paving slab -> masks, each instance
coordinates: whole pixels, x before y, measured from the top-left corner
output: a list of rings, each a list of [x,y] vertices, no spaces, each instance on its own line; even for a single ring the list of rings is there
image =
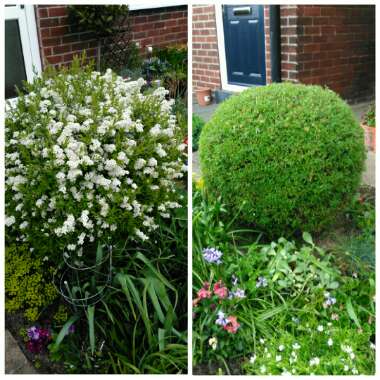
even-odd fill
[[[36,374],[37,372],[31,364],[27,359],[21,350],[17,342],[8,330],[5,330],[5,374]]]

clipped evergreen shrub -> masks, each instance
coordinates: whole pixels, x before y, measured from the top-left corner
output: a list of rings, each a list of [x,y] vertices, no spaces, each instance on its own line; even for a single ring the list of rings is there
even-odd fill
[[[220,105],[211,119],[204,127],[200,139],[200,158],[201,168],[207,190],[212,198],[220,197],[230,210],[234,212],[241,210],[240,218],[246,222],[254,224],[270,236],[291,234],[299,230],[318,231],[333,221],[337,213],[350,201],[360,182],[365,156],[362,131],[350,107],[334,92],[321,87],[287,83],[281,83],[262,87],[252,88],[230,98]]]
[[[192,149],[193,151],[197,151],[199,146],[199,140],[202,129],[205,123],[203,119],[194,113],[192,116]]]

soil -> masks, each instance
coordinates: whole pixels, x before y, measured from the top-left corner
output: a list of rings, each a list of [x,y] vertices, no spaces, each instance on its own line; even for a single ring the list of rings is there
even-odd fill
[[[193,375],[220,375],[218,374],[225,375],[243,375],[242,366],[242,360],[232,360],[227,362],[228,371],[223,363],[217,363],[213,362],[209,363],[202,363],[197,365],[193,367]],[[218,372],[221,371],[221,373]]]

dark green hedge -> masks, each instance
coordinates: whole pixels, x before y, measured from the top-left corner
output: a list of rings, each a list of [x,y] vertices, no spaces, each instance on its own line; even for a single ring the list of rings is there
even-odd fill
[[[197,151],[199,146],[199,141],[200,135],[205,123],[203,119],[194,113],[192,116],[192,149],[193,151]]]
[[[282,83],[262,87],[252,88],[230,98],[220,105],[211,119],[204,127],[200,139],[200,154],[201,168],[206,187],[211,197],[220,196],[232,213],[242,208],[241,219],[248,223],[252,223],[270,235],[289,235],[299,230],[318,231],[333,221],[337,213],[350,201],[360,182],[365,156],[363,133],[350,108],[338,95],[331,91],[320,87]]]

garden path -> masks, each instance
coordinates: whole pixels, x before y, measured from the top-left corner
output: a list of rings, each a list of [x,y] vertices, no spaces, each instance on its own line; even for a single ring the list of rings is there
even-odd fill
[[[376,156],[374,152],[368,151],[367,153],[366,168],[363,174],[362,180],[363,184],[375,187],[375,166]],[[207,122],[211,117],[217,108],[218,104],[212,103],[211,105],[203,107],[199,106],[197,103],[193,103],[193,112],[199,116],[205,121]],[[369,106],[370,102],[364,102],[357,104],[351,105],[351,107],[358,120],[361,120],[362,116],[367,110]],[[195,178],[200,178],[200,172],[199,157],[198,152],[193,152],[192,161],[192,171]]]
[[[5,374],[37,374],[34,368],[27,359],[21,350],[17,342],[7,329],[5,332],[5,348],[6,346],[5,355]]]

